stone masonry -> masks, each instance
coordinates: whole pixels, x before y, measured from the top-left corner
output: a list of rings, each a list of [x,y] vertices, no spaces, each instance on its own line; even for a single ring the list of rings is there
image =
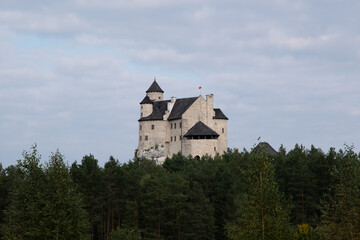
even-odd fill
[[[227,150],[227,121],[228,119],[220,109],[214,109],[214,97],[212,94],[206,95],[205,99],[201,96],[189,98],[178,98],[173,97],[169,100],[163,100],[163,91],[155,80],[146,92],[146,96],[140,103],[141,109],[139,123],[139,142],[137,152],[137,157],[143,157],[156,160],[160,165],[167,157],[171,157],[174,154],[180,153],[185,156],[200,157],[204,155],[214,156],[218,153],[221,154]]]

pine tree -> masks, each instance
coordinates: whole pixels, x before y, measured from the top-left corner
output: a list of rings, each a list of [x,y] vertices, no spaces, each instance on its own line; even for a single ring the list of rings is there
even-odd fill
[[[87,237],[88,225],[86,212],[83,208],[83,202],[79,195],[75,190],[75,186],[70,176],[68,169],[63,160],[63,156],[58,151],[51,156],[50,160],[45,169],[46,181],[47,186],[43,194],[45,199],[42,211],[49,215],[43,223],[48,231],[44,232],[44,239],[60,239],[65,240],[74,239],[86,239]]]
[[[227,224],[228,236],[231,239],[265,240],[266,239],[288,239],[289,235],[289,224],[288,209],[283,201],[282,196],[279,192],[274,172],[274,165],[268,156],[264,155],[260,151],[251,153],[248,169],[243,172],[246,186],[245,191],[241,196],[240,194],[237,203],[237,210],[238,216],[235,222]]]
[[[11,197],[11,202],[6,212],[6,222],[3,227],[3,239],[64,239],[74,240],[79,239],[86,239],[87,224],[85,212],[82,208],[82,200],[76,192],[67,168],[64,163],[61,154],[57,152],[51,156],[52,157],[44,169],[39,163],[41,159],[37,152],[36,146],[34,146],[31,153],[23,152],[24,160],[18,162],[18,166],[19,176],[16,180],[16,188],[14,188]]]
[[[73,163],[70,170],[71,175],[72,179],[76,184],[78,190],[82,195],[84,199],[85,207],[88,214],[90,225],[91,223],[90,229],[91,239],[104,239],[104,228],[102,224],[103,212],[103,207],[104,203],[103,199],[104,193],[104,180],[103,171],[98,164],[98,160],[94,158],[94,156],[90,154],[83,157],[81,164]]]
[[[208,199],[206,198],[204,194],[201,186],[198,182],[194,182],[192,188],[188,194],[188,200],[186,212],[186,222],[184,227],[184,231],[185,239],[203,240],[208,239],[210,240],[215,239],[215,234],[216,229],[215,225],[214,210]]]
[[[324,205],[324,212],[322,218],[322,224],[319,228],[323,234],[325,240],[351,240],[360,239],[360,160],[358,155],[354,153],[352,147],[347,146],[345,151],[340,151],[337,156],[338,162],[338,166],[335,167],[332,173],[334,176],[337,182],[333,189],[333,196],[330,195]]]

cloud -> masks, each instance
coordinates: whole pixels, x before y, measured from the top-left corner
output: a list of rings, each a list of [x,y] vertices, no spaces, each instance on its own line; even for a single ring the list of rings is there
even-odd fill
[[[37,12],[28,12],[15,10],[6,10],[4,11],[0,11],[0,22],[5,25],[12,29],[19,31],[25,31],[45,33],[64,33],[73,32],[80,29],[87,27],[86,23],[79,18],[76,14],[72,13],[53,14],[49,13]]]
[[[173,6],[180,6],[186,4],[197,2],[198,0],[193,1],[185,0],[184,0],[180,2],[176,1],[158,0],[140,0],[124,1],[110,0],[106,1],[96,0],[75,0],[74,2],[76,6],[78,6],[84,8],[90,8],[113,9],[143,9],[164,7]]]
[[[319,147],[340,146],[345,142],[355,142],[359,139],[352,130],[359,128],[359,80],[360,39],[357,26],[359,5],[355,0],[342,5],[336,1],[329,1],[325,9],[322,3],[309,3],[299,0],[213,1],[195,0],[175,1],[153,0],[117,1],[82,0],[55,2],[35,1],[10,1],[0,6],[0,89],[0,158],[12,161],[25,149],[35,142],[49,153],[59,147],[70,162],[90,152],[105,162],[111,153],[124,162],[131,158],[137,145],[138,105],[155,76],[165,92],[165,98],[199,96],[198,86],[203,85],[202,94],[215,93],[215,106],[220,107],[229,118],[229,145],[237,147],[251,146],[260,135],[277,147],[282,143],[290,147],[296,143],[322,145]]]

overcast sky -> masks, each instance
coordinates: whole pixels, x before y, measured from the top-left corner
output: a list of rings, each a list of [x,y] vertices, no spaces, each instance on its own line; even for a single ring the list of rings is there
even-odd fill
[[[140,103],[155,76],[164,93],[164,98],[199,96],[198,85],[202,86],[201,95],[214,93],[215,107],[220,107],[228,117],[228,146],[249,149],[257,142],[258,137],[268,142],[277,150],[282,143],[289,151],[297,142],[310,149],[311,144],[327,152],[332,147],[343,148],[344,143],[355,146],[355,150],[360,151],[360,0],[306,0],[176,0],[66,0],[58,1],[0,0],[0,161],[4,167],[14,163],[22,157],[22,150],[28,150],[36,142],[44,161],[53,152],[59,149],[69,163],[80,161],[84,155],[92,153],[102,167],[111,155],[123,162],[132,159],[138,142],[138,121],[140,113]]]

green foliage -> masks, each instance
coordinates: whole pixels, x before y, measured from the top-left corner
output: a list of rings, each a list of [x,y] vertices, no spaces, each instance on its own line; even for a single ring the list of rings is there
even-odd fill
[[[63,161],[62,155],[58,152],[52,155],[45,168],[40,165],[40,157],[37,152],[36,146],[34,146],[31,153],[23,152],[24,159],[18,163],[19,177],[15,179],[16,185],[13,190],[11,197],[11,202],[6,212],[6,222],[3,226],[3,239],[86,239],[87,223],[86,218],[86,214],[82,207],[82,201],[79,195],[75,190],[73,183],[70,178],[68,170]]]
[[[131,228],[118,228],[115,230],[113,230],[110,234],[109,240],[141,240],[141,235],[139,231],[139,230]]]
[[[253,152],[250,157],[251,161],[247,169],[243,171],[244,178],[246,186],[244,193],[240,195],[237,200],[237,210],[238,216],[235,222],[229,223],[227,224],[228,235],[230,239],[247,239],[251,240],[268,239],[288,239],[290,230],[288,211],[288,207],[284,204],[281,193],[278,190],[277,183],[275,177],[274,165],[272,163],[270,158],[259,151],[257,152]]]
[[[70,171],[71,177],[73,181],[76,185],[78,190],[84,198],[85,208],[88,213],[88,220],[90,223],[90,234],[95,236],[95,239],[101,239],[99,235],[103,230],[104,232],[102,221],[102,215],[104,200],[103,202],[104,190],[105,190],[104,185],[105,185],[104,180],[103,170],[98,166],[98,160],[94,158],[94,156],[90,154],[89,156],[84,156],[79,166],[75,161],[72,165]]]
[[[307,224],[302,224],[297,226],[298,228],[296,232],[294,234],[294,238],[298,240],[315,240],[319,239],[319,237],[312,228]]]
[[[322,225],[318,228],[323,235],[325,240],[330,239],[340,240],[351,239],[360,239],[360,165],[359,156],[353,152],[353,148],[347,146],[344,151],[340,151],[337,155],[337,166],[335,166],[332,173],[337,182],[333,187],[333,195],[328,195],[328,199],[324,203],[323,215],[321,221]]]
[[[35,145],[30,153],[24,151],[24,158],[17,165],[3,169],[0,164],[0,239],[86,239],[94,240],[117,239],[161,239],[326,239],[359,239],[360,213],[360,178],[359,155],[355,154],[350,146],[337,152],[332,148],[326,154],[312,145],[310,150],[298,144],[288,152],[281,146],[277,155],[269,155],[263,151],[241,151],[228,149],[222,156],[211,157],[207,156],[197,159],[176,154],[161,166],[151,160],[137,159],[122,164],[112,157],[101,168],[93,155],[85,155],[79,164],[75,162],[71,165],[70,173],[59,152],[54,153],[44,167],[40,163],[40,158]]]

